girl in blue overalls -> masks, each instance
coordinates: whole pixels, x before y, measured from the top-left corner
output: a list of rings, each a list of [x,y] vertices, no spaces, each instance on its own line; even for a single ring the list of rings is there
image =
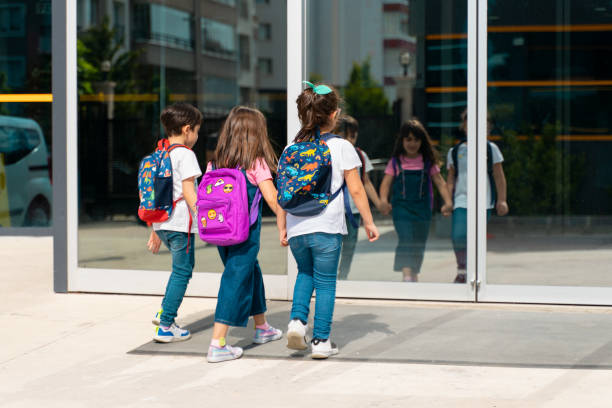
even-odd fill
[[[250,228],[248,240],[234,246],[217,247],[225,268],[221,278],[211,342],[207,356],[208,362],[218,362],[235,359],[242,356],[243,350],[239,347],[233,347],[227,344],[225,339],[230,326],[246,326],[251,315],[254,319],[255,327],[253,342],[259,344],[280,339],[283,331],[274,328],[268,324],[265,318],[266,304],[263,277],[257,258],[260,246],[261,218],[261,201],[258,219]],[[277,160],[268,137],[265,117],[257,109],[241,106],[232,109],[221,130],[213,162],[209,163],[207,171],[213,168],[240,168],[247,179],[248,204],[250,208],[259,191],[273,212],[277,209],[277,191],[274,185],[271,172],[276,170]]]
[[[392,188],[392,195],[391,204],[394,226],[398,236],[398,244],[395,251],[394,270],[403,272],[403,281],[416,282],[422,265],[425,247],[430,227],[433,204],[433,184],[435,184],[444,202],[441,211],[444,216],[449,216],[452,211],[452,201],[445,182],[440,173],[438,154],[424,126],[418,120],[410,120],[402,125],[392,155],[385,170],[385,174],[380,189],[380,197],[384,204],[388,204],[389,193]]]

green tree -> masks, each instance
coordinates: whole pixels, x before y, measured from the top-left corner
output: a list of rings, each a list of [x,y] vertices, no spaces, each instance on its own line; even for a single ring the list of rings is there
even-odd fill
[[[504,132],[504,170],[507,179],[508,199],[512,215],[557,215],[570,214],[578,198],[578,187],[585,174],[585,164],[584,157],[573,154],[566,153],[556,139],[556,135],[560,134],[560,125],[548,124],[543,127],[541,136],[534,135],[532,131],[528,132],[526,140],[522,139],[513,131]]]
[[[348,113],[352,115],[361,117],[385,115],[389,113],[389,104],[382,87],[371,77],[371,67],[369,58],[360,64],[355,62],[351,71],[350,78],[344,91],[344,97]]]
[[[107,80],[116,82],[116,93],[122,93],[133,92],[137,87],[139,51],[122,51],[121,46],[122,41],[117,41],[117,34],[115,29],[111,29],[107,17],[100,25],[92,27],[79,36],[77,43],[77,64],[79,84],[79,93],[86,94],[95,93],[96,84]],[[111,63],[107,73],[103,69],[105,63]]]

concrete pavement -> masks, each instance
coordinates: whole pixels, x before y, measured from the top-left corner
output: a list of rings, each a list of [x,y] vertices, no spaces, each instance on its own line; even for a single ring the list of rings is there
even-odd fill
[[[509,305],[485,305],[413,302],[340,301],[337,309],[368,308],[384,322],[385,307],[394,319],[402,319],[400,311],[414,309],[424,336],[413,336],[407,347],[394,348],[393,334],[410,329],[410,322],[402,329],[397,321],[384,330],[359,334],[364,342],[377,340],[371,336],[387,336],[377,343],[384,352],[409,353],[430,358],[441,339],[439,329],[449,323],[464,331],[465,337],[447,337],[446,353],[452,356],[453,348],[464,351],[471,342],[475,349],[495,340],[455,316],[497,315],[497,330],[506,328],[514,341],[524,341],[521,347],[539,349],[540,358],[548,358],[554,354],[575,362],[586,361],[599,369],[555,368],[520,366],[454,364],[442,361],[437,364],[425,364],[390,358],[383,362],[340,358],[323,361],[305,359],[252,357],[216,365],[208,364],[199,355],[128,354],[149,341],[153,331],[150,320],[160,301],[160,297],[83,294],[53,294],[52,289],[52,238],[0,237],[0,296],[3,306],[0,310],[4,330],[0,350],[0,407],[163,407],[180,406],[273,407],[497,407],[610,407],[612,370],[608,370],[610,332],[607,326],[611,321],[610,308]],[[187,298],[181,309],[181,324],[196,323],[214,312],[215,299]],[[562,350],[542,347],[541,336],[547,336]],[[531,322],[528,331],[513,330],[513,322]],[[498,344],[499,352],[507,354],[517,344]],[[448,316],[438,327],[426,324],[437,316]],[[344,332],[337,326],[339,340],[355,330],[346,325]],[[274,302],[269,305],[280,313],[288,306]],[[547,316],[543,321],[528,316]],[[579,358],[580,351],[593,351]],[[512,317],[505,326],[503,316]]]

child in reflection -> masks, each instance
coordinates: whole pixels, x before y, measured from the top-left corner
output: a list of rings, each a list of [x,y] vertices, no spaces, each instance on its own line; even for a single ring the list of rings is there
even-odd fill
[[[231,246],[217,247],[225,268],[222,274],[215,315],[212,337],[207,356],[207,362],[220,362],[240,358],[243,353],[242,348],[228,345],[225,340],[230,326],[246,327],[250,316],[253,316],[255,324],[254,343],[261,344],[280,339],[283,332],[269,325],[265,318],[266,306],[263,277],[257,258],[260,246],[261,218],[261,201],[258,208],[259,214],[257,221],[250,227],[249,236],[245,242]],[[237,106],[232,109],[222,128],[212,162],[208,163],[207,172],[214,168],[241,168],[247,180],[248,205],[250,209],[258,189],[272,211],[277,212],[277,191],[274,185],[271,171],[276,171],[277,159],[269,140],[265,117],[259,110],[243,106]]]
[[[197,225],[189,222],[197,215],[196,204],[196,179],[202,175],[195,153],[191,149],[197,141],[202,118],[201,112],[192,105],[179,103],[166,107],[161,114],[160,118],[170,145],[179,144],[184,146],[176,148],[169,153],[172,166],[173,195],[176,205],[169,219],[161,223],[154,223],[147,246],[152,253],[158,253],[162,241],[172,254],[172,272],[168,281],[161,308],[152,321],[156,325],[154,341],[166,343],[187,340],[192,336],[188,330],[180,328],[175,322],[176,317],[194,268],[194,233],[197,233]]]
[[[467,138],[463,138],[447,152],[447,185],[449,192],[453,197],[454,206],[452,220],[452,241],[457,263],[457,274],[453,283],[465,283],[467,279],[467,255],[466,251],[467,245]],[[503,157],[497,145],[492,142],[488,141],[487,150],[487,169],[488,175],[487,198],[488,205],[487,216],[489,217],[494,207],[498,215],[503,216],[507,214],[509,210],[506,199],[506,181],[502,165]],[[460,128],[463,134],[467,134],[467,110],[460,115],[462,120]],[[488,132],[490,132],[491,124],[488,120]]]
[[[423,260],[425,247],[429,232],[431,222],[433,203],[433,184],[435,184],[444,201],[441,211],[444,216],[450,216],[452,209],[452,201],[445,182],[440,173],[438,154],[424,126],[417,120],[410,120],[402,125],[391,158],[388,162],[380,189],[380,196],[383,203],[389,209],[388,202],[389,194],[392,188],[392,199],[391,204],[394,227],[398,235],[398,244],[395,251],[394,270],[403,272],[403,281],[410,282],[417,282]]]
[[[373,166],[367,154],[356,145],[359,127],[357,120],[349,115],[341,115],[337,123],[334,133],[342,137],[353,145],[361,162],[360,175],[363,184],[368,198],[372,201],[377,209],[381,212],[387,212],[391,209],[383,204],[379,197],[377,192],[370,179],[368,173],[373,170]],[[346,222],[348,234],[343,236],[341,256],[338,275],[338,279],[345,280],[348,276],[353,258],[358,237],[358,231],[347,217]],[[353,199],[349,196],[349,202],[354,219],[359,225],[361,217]]]

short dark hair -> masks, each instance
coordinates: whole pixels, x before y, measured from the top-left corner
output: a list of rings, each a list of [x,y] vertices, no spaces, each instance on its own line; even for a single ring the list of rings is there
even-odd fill
[[[192,129],[201,124],[202,120],[202,113],[193,105],[185,103],[176,103],[166,107],[160,115],[160,120],[167,136],[180,135],[184,126],[189,125]]]

